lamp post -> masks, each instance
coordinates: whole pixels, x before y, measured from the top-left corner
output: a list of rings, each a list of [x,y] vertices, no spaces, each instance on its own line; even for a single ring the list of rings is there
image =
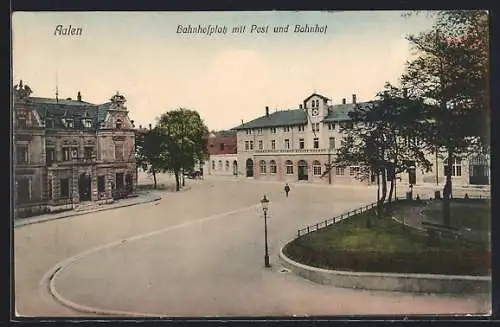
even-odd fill
[[[269,207],[269,201],[266,197],[265,194],[262,200],[261,199],[261,204],[264,215],[265,231],[265,267],[269,268],[270,267],[269,260],[268,248],[267,235],[267,214]]]

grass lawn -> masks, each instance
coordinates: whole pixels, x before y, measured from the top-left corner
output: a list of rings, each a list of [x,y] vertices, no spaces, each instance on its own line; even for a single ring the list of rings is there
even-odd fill
[[[386,272],[401,272],[485,275],[489,274],[489,244],[479,243],[471,243],[463,239],[454,240],[445,238],[435,239],[428,237],[426,233],[404,226],[392,220],[390,216],[381,218],[377,217],[373,211],[369,211],[328,227],[296,239],[285,247],[284,251],[286,255],[299,262],[318,267],[343,270]],[[370,226],[366,223],[370,220]]]
[[[471,202],[456,202],[452,201],[450,204],[450,208],[452,224],[460,228],[468,228],[479,231],[490,231],[491,227],[491,207],[490,203],[485,201],[479,202],[472,200],[468,200]],[[424,215],[432,221],[442,222],[442,207],[441,203],[436,203],[429,206],[424,210]]]

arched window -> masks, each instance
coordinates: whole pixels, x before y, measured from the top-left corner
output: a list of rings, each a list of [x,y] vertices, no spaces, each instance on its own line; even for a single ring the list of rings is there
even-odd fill
[[[228,171],[230,166],[229,162],[230,161],[226,160],[225,165],[225,170]]]
[[[293,162],[291,160],[287,160],[285,163],[286,169],[286,174],[291,175],[289,174],[293,174]]]
[[[270,163],[270,172],[271,174],[275,174],[277,173],[277,169],[276,162],[275,160],[271,160]]]
[[[121,119],[117,119],[116,121],[116,125],[115,123],[117,129],[120,129],[122,125],[122,123]]]
[[[316,175],[321,175],[321,163],[319,161],[315,160],[312,164],[313,168],[313,174]]]
[[[260,174],[266,174],[266,162],[263,160],[262,159],[259,163],[260,170]]]
[[[218,170],[222,170],[223,167],[222,160],[219,160],[218,163]]]
[[[312,108],[315,108],[315,100],[313,100],[312,103]]]

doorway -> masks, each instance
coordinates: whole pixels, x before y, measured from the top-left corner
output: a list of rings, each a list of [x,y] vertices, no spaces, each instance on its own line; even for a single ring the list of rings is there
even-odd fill
[[[82,201],[90,201],[91,199],[91,180],[90,175],[86,173],[82,173],[79,177],[78,185],[79,187],[79,200]]]
[[[253,160],[249,158],[246,162],[246,177],[253,177]]]
[[[300,160],[298,163],[298,180],[308,180],[308,169],[307,162],[304,160]]]

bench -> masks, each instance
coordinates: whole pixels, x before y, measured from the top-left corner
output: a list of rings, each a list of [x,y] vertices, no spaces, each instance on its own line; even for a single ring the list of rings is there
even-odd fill
[[[428,221],[423,221],[422,223],[422,227],[430,234],[428,235],[435,234],[436,234],[440,236],[450,236],[454,238],[461,236],[461,233],[459,229],[455,227],[432,222]]]

